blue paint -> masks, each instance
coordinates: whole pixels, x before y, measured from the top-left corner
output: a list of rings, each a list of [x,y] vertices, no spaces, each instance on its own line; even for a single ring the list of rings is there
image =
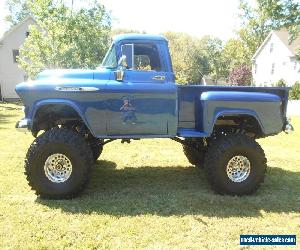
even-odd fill
[[[73,69],[63,70],[46,70],[40,73],[35,81],[17,84],[16,91],[25,105],[25,116],[30,121],[31,127],[35,125],[37,112],[50,105],[61,105],[65,110],[64,116],[68,116],[68,111],[73,110],[78,115],[95,137],[102,138],[149,138],[160,137],[164,138],[177,136],[188,137],[209,137],[218,118],[227,115],[248,115],[254,117],[260,125],[264,135],[275,134],[281,131],[285,124],[286,108],[289,88],[236,87],[190,85],[190,86],[176,85],[167,41],[164,37],[139,34],[117,35],[113,41],[113,55],[117,61],[122,56],[121,47],[126,44],[143,44],[155,48],[159,56],[160,64],[157,70],[148,70],[125,69],[123,81],[116,81],[116,73],[117,67],[100,67],[94,70]],[[78,91],[83,87],[91,91]],[[57,90],[63,87],[63,89],[72,88],[67,91]]]
[[[280,97],[274,94],[256,92],[252,93],[239,91],[231,91],[229,96],[227,91],[209,91],[207,92],[203,92],[201,95],[201,100],[204,101],[240,101],[245,102],[243,101],[255,102],[259,101],[260,102],[281,102]]]

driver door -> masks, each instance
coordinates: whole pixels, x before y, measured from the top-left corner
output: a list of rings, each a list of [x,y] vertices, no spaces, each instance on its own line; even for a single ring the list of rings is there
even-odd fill
[[[123,81],[118,81],[113,79],[108,82],[109,87],[108,89],[112,90],[108,102],[108,122],[107,131],[108,135],[139,135],[143,136],[160,135],[164,136],[168,135],[168,126],[172,126],[176,124],[177,120],[175,112],[176,108],[176,94],[177,92],[175,84],[168,81],[168,76],[166,73],[158,43],[147,43],[135,42],[128,44],[123,44],[121,48],[122,54],[126,54],[127,67],[124,71]]]

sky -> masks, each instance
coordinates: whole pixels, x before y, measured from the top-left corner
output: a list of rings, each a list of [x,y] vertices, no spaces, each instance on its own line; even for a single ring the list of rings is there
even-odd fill
[[[234,30],[239,27],[238,10],[239,0],[151,0],[128,0],[124,1],[116,0],[103,0],[101,1],[112,14],[113,20],[112,24],[114,28],[124,28],[142,31],[146,31],[147,33],[156,34],[168,31],[184,32],[197,37],[201,37],[205,35],[210,35],[218,37],[225,41],[234,36]],[[7,13],[5,9],[5,0],[0,0],[0,37],[8,29],[8,25],[3,19]],[[75,4],[81,5],[85,2],[81,0],[74,0]],[[249,0],[253,2],[256,0]]]

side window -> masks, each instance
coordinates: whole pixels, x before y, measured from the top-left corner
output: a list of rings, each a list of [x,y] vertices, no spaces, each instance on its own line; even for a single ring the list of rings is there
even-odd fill
[[[103,67],[108,68],[116,68],[117,66],[117,60],[115,47],[113,44],[110,49],[108,51],[103,60],[102,65]]]
[[[18,49],[14,49],[12,52],[13,56],[13,63],[17,63],[17,59],[19,55],[19,50]]]
[[[162,69],[158,50],[156,45],[150,44],[140,44],[136,43],[138,44],[134,44],[134,69],[136,70],[149,71],[161,71]]]
[[[270,45],[270,53],[272,53],[274,49],[274,44],[272,42]]]
[[[274,74],[275,68],[275,63],[272,63],[271,70],[271,74]]]

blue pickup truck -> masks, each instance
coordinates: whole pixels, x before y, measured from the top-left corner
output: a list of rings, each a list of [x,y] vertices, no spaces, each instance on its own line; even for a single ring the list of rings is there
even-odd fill
[[[95,70],[70,69],[66,70],[47,70],[39,73],[36,80],[17,84],[16,91],[24,104],[25,117],[16,124],[18,130],[29,130],[36,138],[27,152],[25,163],[25,172],[29,184],[36,193],[43,198],[62,199],[75,197],[83,190],[89,180],[91,168],[100,155],[105,144],[117,139],[128,143],[132,140],[144,138],[169,138],[182,144],[184,153],[191,164],[203,168],[213,189],[219,194],[239,195],[250,194],[257,190],[264,178],[267,166],[264,151],[255,140],[293,129],[286,115],[289,88],[182,85],[176,85],[167,40],[162,36],[153,36],[141,34],[116,35],[100,67]]]

